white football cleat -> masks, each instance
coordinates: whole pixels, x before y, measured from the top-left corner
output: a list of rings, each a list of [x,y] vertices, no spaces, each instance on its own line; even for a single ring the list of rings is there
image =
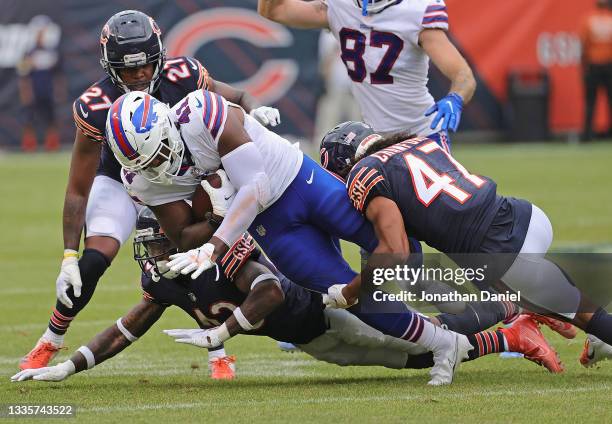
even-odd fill
[[[434,358],[434,365],[430,371],[431,379],[427,385],[438,386],[452,384],[454,374],[463,360],[468,358],[468,352],[474,348],[465,335],[443,330],[449,334],[443,336],[444,341],[434,348],[432,351]]]
[[[581,364],[585,367],[591,367],[600,361],[612,358],[612,347],[594,336],[589,334],[585,341],[583,350],[579,359]]]

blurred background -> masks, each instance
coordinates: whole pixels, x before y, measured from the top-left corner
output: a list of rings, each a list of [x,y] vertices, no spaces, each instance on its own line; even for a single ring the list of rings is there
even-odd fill
[[[87,87],[105,75],[99,64],[99,34],[102,26],[111,15],[123,9],[135,8],[153,16],[161,27],[169,56],[192,55],[201,61],[214,78],[247,89],[264,103],[280,108],[283,122],[278,132],[291,138],[306,141],[315,140],[335,123],[360,116],[350,98],[345,68],[339,59],[335,40],[326,33],[290,30],[262,18],[256,14],[256,0],[104,0],[62,0],[43,2],[32,0],[2,0],[2,13],[0,17],[0,148],[7,150],[53,150],[70,146],[74,138],[71,104]],[[492,3],[482,0],[446,0],[450,18],[450,36],[472,66],[479,84],[474,99],[465,109],[459,133],[455,141],[520,141],[558,139],[574,141],[610,136],[609,104],[602,86],[596,100],[592,134],[585,134],[585,91],[582,35],[589,15],[596,9],[597,0],[517,0]],[[446,94],[449,82],[433,67],[430,71],[430,90],[437,99]],[[597,31],[611,38],[612,27],[607,20]]]

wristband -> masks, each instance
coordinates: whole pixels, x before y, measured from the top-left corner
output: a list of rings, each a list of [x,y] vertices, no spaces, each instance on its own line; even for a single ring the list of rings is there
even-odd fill
[[[63,259],[72,258],[70,257],[78,258],[78,252],[72,249],[65,249],[63,255]]]
[[[233,314],[241,328],[246,331],[250,331],[254,329],[254,327],[248,320],[244,315],[241,310],[239,306],[234,310]]]
[[[95,360],[95,358],[93,352],[86,346],[81,346],[77,351],[81,353],[85,358],[87,363],[87,369],[91,369],[92,368],[96,365]]]

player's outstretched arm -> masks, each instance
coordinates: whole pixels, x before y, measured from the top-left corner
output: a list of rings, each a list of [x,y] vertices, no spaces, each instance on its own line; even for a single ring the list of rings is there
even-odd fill
[[[308,1],[298,0],[258,0],[258,13],[262,16],[281,24],[292,27],[305,29],[328,28],[327,9],[327,5],[325,1],[321,0]]]
[[[466,104],[472,99],[476,87],[476,82],[472,71],[465,59],[451,42],[445,32],[440,29],[425,29],[420,33],[419,42],[421,46],[436,66],[451,82],[450,92],[458,93]]]
[[[118,319],[116,323],[102,332],[89,342],[87,346],[83,346],[76,351],[69,360],[54,366],[35,369],[26,369],[11,377],[12,381],[38,380],[45,381],[61,381],[78,372],[89,369],[114,356],[123,350],[148,331],[153,324],[160,318],[166,307],[144,300],[130,311],[125,317]]]
[[[449,94],[437,102],[425,112],[426,116],[436,113],[430,129],[437,129],[441,121],[441,129],[457,131],[460,122],[463,106],[471,100],[476,88],[476,82],[468,64],[448,38],[445,32],[440,29],[425,29],[420,33],[419,43],[437,67],[451,82]]]
[[[221,326],[210,329],[181,329],[163,330],[168,335],[174,338],[176,342],[188,344],[204,348],[213,348],[219,346],[230,338],[237,334],[247,332],[258,328],[260,322],[284,302],[284,293],[277,277],[264,266],[250,260],[240,270],[234,280],[235,284],[240,291],[249,294],[245,300]]]

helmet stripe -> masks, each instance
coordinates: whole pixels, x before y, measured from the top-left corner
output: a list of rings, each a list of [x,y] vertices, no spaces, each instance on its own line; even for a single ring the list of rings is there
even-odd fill
[[[121,117],[121,112],[125,94],[117,101],[113,105],[111,120],[112,133],[118,147],[123,155],[127,157],[127,159],[132,160],[139,156],[135,149],[128,143],[123,127]]]
[[[150,96],[146,95],[144,97],[144,110],[142,115],[140,127],[145,128],[147,124],[148,117],[150,106]]]

